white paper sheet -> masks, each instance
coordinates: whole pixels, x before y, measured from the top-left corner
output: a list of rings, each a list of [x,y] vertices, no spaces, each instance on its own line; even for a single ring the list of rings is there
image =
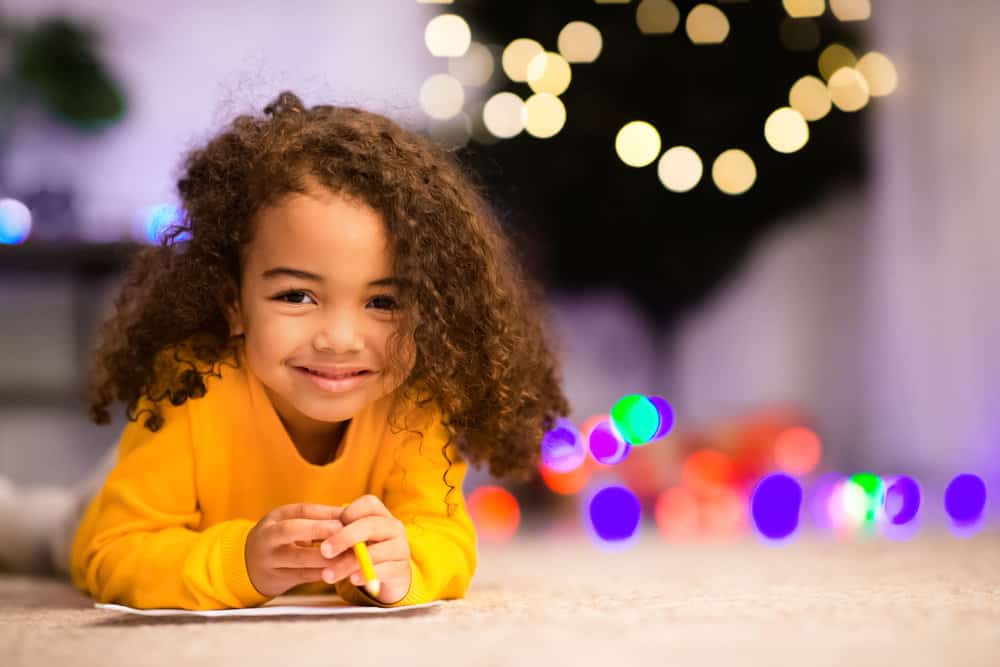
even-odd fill
[[[387,608],[349,605],[337,595],[290,595],[277,597],[258,607],[215,610],[190,610],[165,608],[157,609],[139,609],[117,604],[94,603],[96,608],[111,611],[150,616],[198,616],[209,617],[254,616],[311,615],[367,615],[386,614],[430,607],[441,604],[441,600],[417,605]]]

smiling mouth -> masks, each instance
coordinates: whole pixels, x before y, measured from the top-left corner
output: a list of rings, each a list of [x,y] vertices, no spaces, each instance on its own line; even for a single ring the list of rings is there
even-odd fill
[[[337,380],[341,380],[372,373],[368,370],[362,370],[349,373],[337,374],[324,373],[305,367],[300,367],[300,369],[312,375],[326,379]]]

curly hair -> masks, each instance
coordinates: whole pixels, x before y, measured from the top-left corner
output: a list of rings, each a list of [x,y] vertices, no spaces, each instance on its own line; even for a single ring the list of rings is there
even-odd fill
[[[493,476],[525,479],[536,466],[542,435],[570,410],[560,385],[557,365],[543,333],[539,291],[520,268],[498,221],[477,188],[449,153],[380,115],[354,108],[320,105],[306,108],[298,97],[286,91],[264,109],[263,117],[240,115],[217,136],[185,157],[178,185],[183,214],[156,246],[142,249],[132,261],[111,316],[104,325],[89,381],[91,419],[108,424],[110,404],[121,400],[131,421],[146,413],[145,427],[155,431],[162,425],[161,400],[177,405],[205,393],[204,378],[237,349],[240,339],[231,335],[225,311],[238,297],[245,248],[253,239],[255,213],[286,195],[304,192],[309,181],[362,201],[380,214],[391,243],[395,273],[403,283],[403,312],[396,341],[408,335],[416,345],[415,362],[399,390],[421,402],[435,401],[460,453],[474,465],[487,464]],[[187,359],[177,355],[180,348],[190,351]]]

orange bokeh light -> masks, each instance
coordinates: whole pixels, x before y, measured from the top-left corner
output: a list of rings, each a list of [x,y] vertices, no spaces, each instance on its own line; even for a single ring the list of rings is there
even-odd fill
[[[684,461],[682,465],[682,479],[685,486],[697,495],[715,495],[725,490],[736,481],[736,468],[730,456],[720,451],[704,449],[690,454]]]
[[[774,453],[775,462],[778,468],[793,475],[806,475],[812,472],[819,464],[822,452],[821,441],[817,434],[805,427],[793,427],[780,432],[775,442]]]
[[[674,540],[684,540],[696,537],[699,531],[699,511],[697,499],[690,490],[682,487],[673,487],[660,494],[656,502],[654,512],[656,524],[662,536],[667,539]]]
[[[484,486],[476,489],[470,494],[467,503],[469,513],[477,529],[477,533],[481,539],[492,542],[505,543],[509,541],[517,531],[520,521],[520,508],[516,499],[509,491],[497,486]]]
[[[577,493],[583,489],[590,479],[595,464],[588,456],[582,464],[570,472],[562,473],[554,471],[543,464],[538,467],[543,481],[548,488],[555,493],[562,495],[571,495]]]

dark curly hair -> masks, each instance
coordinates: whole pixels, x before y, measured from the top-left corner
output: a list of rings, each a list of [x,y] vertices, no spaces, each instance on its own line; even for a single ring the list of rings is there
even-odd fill
[[[91,419],[108,424],[110,404],[123,401],[130,421],[145,413],[145,427],[156,431],[164,421],[158,405],[166,399],[176,406],[205,394],[204,378],[235,352],[241,339],[231,336],[225,310],[238,298],[243,252],[252,239],[255,213],[286,195],[305,191],[308,180],[366,203],[382,216],[392,246],[395,272],[403,284],[399,340],[408,335],[416,344],[416,363],[399,390],[420,401],[435,401],[460,453],[473,464],[487,464],[492,475],[525,479],[537,463],[541,437],[569,408],[559,382],[557,365],[542,333],[539,292],[519,269],[511,248],[490,208],[450,154],[380,115],[353,108],[322,105],[306,108],[298,97],[286,91],[265,108],[263,117],[240,115],[223,132],[186,157],[178,184],[183,214],[156,246],[141,250],[133,260],[111,317],[104,325],[89,382]]]

